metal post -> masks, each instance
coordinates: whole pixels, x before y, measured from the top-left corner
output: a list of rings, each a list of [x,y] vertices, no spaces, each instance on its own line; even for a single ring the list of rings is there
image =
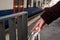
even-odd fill
[[[23,32],[23,40],[28,40],[28,36],[27,38],[28,34],[28,30],[27,21],[27,14],[23,15],[22,16],[22,20]]]
[[[27,14],[24,15],[20,16],[19,16],[17,20],[17,24],[18,36],[18,40],[28,40],[27,35],[28,37],[27,33],[28,33],[27,27],[28,29],[27,24]]]
[[[38,36],[38,40],[40,40],[40,31],[37,36]]]
[[[4,26],[3,21],[0,20],[0,40],[5,40],[5,30]]]
[[[20,16],[17,20],[17,24],[18,36],[18,40],[22,40],[22,32],[23,34],[22,30],[23,32],[22,21],[22,16]]]
[[[16,25],[15,18],[11,18],[10,20],[9,18],[9,32],[10,40],[16,40]]]

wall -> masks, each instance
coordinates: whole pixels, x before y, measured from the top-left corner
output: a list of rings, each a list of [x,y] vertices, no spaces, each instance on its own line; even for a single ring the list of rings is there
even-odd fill
[[[13,0],[0,0],[0,10],[5,10],[14,8],[13,7]]]

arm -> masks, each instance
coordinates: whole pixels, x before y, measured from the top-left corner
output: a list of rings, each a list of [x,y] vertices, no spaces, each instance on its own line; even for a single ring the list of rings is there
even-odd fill
[[[31,32],[35,30],[36,30],[37,26],[39,30],[40,29],[43,29],[44,28],[44,24],[47,23],[48,24],[55,20],[59,17],[60,17],[60,0],[57,4],[50,8],[44,10],[46,11],[41,15],[42,18],[38,20],[38,21],[34,26],[34,27],[31,31]]]
[[[60,17],[60,0],[57,4],[52,7],[45,10],[45,12],[40,16],[44,19],[45,23],[47,23],[48,24],[55,20],[59,17]]]

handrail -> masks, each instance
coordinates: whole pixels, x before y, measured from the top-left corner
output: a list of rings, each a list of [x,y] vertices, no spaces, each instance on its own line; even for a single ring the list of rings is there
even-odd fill
[[[0,17],[0,40],[6,40],[6,31],[5,31],[5,25],[4,25],[4,22],[5,20],[8,20],[8,24],[9,24],[9,30],[8,30],[8,34],[9,34],[9,40],[28,40],[27,36],[28,36],[28,27],[27,27],[27,12],[20,12],[21,13],[11,14],[11,15],[2,16],[2,17]],[[15,17],[18,17],[15,19]],[[19,31],[16,31],[16,29]],[[16,32],[18,33],[16,34]],[[17,38],[17,37],[19,37]],[[16,20],[17,19],[17,20]],[[17,22],[17,23],[16,22]],[[18,34],[18,35],[17,34]],[[16,35],[17,35],[17,36]]]
[[[26,12],[19,12],[21,13],[12,14],[0,17],[0,20],[12,18],[18,16],[24,15],[28,13]]]

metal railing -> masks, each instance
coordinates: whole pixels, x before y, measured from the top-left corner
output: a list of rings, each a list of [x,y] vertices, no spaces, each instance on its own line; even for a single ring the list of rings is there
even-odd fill
[[[9,24],[9,32],[8,30],[9,36],[9,40],[28,40],[28,36],[27,38],[28,34],[26,33],[28,33],[27,20],[27,12],[22,12],[18,13],[5,16],[0,17],[0,40],[6,40],[6,31],[4,30],[6,30],[4,25],[4,21],[7,20],[8,20]],[[17,35],[18,39],[16,39],[16,30],[17,28],[17,32],[18,36]],[[17,23],[16,24],[16,22],[17,22]]]

